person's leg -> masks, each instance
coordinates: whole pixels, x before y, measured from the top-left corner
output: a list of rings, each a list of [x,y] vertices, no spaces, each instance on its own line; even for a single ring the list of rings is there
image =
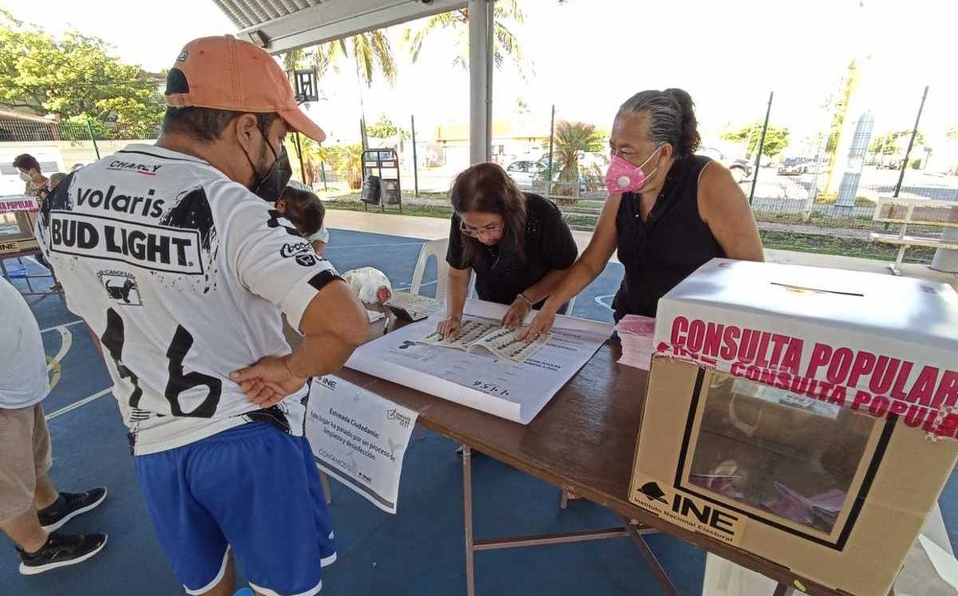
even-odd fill
[[[252,423],[216,436],[220,439],[205,446],[190,463],[189,476],[195,479],[191,486],[197,499],[213,516],[234,550],[235,555],[252,589],[261,594],[293,594],[312,596],[322,588],[322,566],[335,560],[334,538],[317,468],[304,438],[291,436],[265,423]]]
[[[34,434],[33,438],[34,460],[37,472],[33,504],[38,511],[49,507],[58,501],[60,494],[47,474],[52,464],[52,450],[51,443],[42,408],[38,403],[34,425]]]
[[[35,408],[33,439],[33,458],[36,468],[36,477],[33,501],[40,524],[47,533],[56,531],[74,518],[99,506],[107,496],[107,488],[99,487],[80,493],[59,492],[48,475],[52,462],[52,447],[42,408],[39,403]]]
[[[43,530],[38,521],[36,509],[31,505],[26,512],[9,519],[0,523],[0,529],[16,544],[23,550],[29,553],[33,553],[41,549],[47,540],[47,533]]]
[[[20,409],[0,409],[0,463],[0,527],[15,543],[28,552],[35,552],[46,542],[47,534],[40,526],[34,502],[37,474],[44,462],[35,460],[35,441],[34,436],[36,408],[29,407]]]
[[[231,595],[234,582],[229,546],[216,522],[205,507],[195,498],[193,483],[203,480],[192,475],[192,459],[198,447],[215,438],[214,436],[180,448],[134,457],[134,469],[156,536],[177,578],[189,595]]]
[[[60,495],[55,486],[45,472],[36,478],[36,487],[34,495],[34,507],[38,510],[44,509],[54,504],[58,499]]]
[[[34,502],[46,502],[52,498],[56,500],[56,490],[45,476],[50,464],[49,439],[43,419],[42,409],[38,406],[20,409],[0,409],[0,473],[0,528],[18,545],[21,560],[20,572],[25,575],[31,575],[84,561],[94,556],[106,545],[106,534],[96,534],[72,536],[49,533],[43,526]],[[42,497],[37,498],[37,480],[42,477]]]
[[[227,554],[226,563],[222,579],[211,589],[202,596],[233,596],[235,592],[235,565],[234,558],[230,550]]]

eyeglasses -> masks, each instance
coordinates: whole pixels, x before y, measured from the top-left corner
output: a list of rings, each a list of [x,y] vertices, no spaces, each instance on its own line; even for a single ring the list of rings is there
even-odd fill
[[[502,231],[504,224],[501,222],[497,224],[492,224],[478,228],[469,226],[463,222],[460,222],[460,232],[470,237],[478,237],[484,235],[493,235]]]

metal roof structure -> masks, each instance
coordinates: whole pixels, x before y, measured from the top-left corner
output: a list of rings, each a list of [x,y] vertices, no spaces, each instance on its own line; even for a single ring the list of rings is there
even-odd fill
[[[472,164],[491,160],[494,0],[212,0],[239,29],[237,37],[251,42],[274,54],[331,41],[452,10],[469,8],[470,80],[470,155]]]
[[[464,8],[469,3],[465,0],[212,0],[240,30],[237,37],[253,42],[272,53],[280,53],[293,49],[346,37],[362,32],[385,27],[452,10]]]

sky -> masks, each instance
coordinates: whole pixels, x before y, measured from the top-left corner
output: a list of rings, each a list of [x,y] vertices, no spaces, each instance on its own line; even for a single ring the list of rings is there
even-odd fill
[[[875,132],[911,128],[925,84],[931,87],[921,126],[930,145],[943,141],[945,131],[958,125],[958,78],[954,74],[954,17],[946,2],[935,0],[806,0],[791,3],[777,0],[689,0],[680,3],[621,0],[519,0],[526,17],[523,24],[507,23],[519,38],[525,55],[526,79],[511,63],[494,75],[494,119],[530,122],[546,128],[553,103],[559,120],[580,120],[608,130],[618,105],[638,90],[681,86],[695,98],[700,125],[706,139],[764,118],[770,92],[774,92],[770,123],[790,128],[795,150],[829,124],[828,97],[836,95],[852,58],[863,66],[862,86],[852,111],[872,110],[876,118]],[[413,64],[401,39],[404,29],[422,25],[420,21],[388,30],[400,71],[398,84],[392,88],[379,80],[370,88],[361,88],[350,64],[320,81],[325,100],[310,105],[309,115],[326,128],[332,140],[357,141],[361,112],[370,122],[385,114],[404,127],[415,114],[420,138],[430,138],[440,124],[468,120],[468,72],[452,64],[459,38],[451,31],[428,37],[419,63]],[[186,41],[198,36],[234,32],[235,28],[210,0],[164,0],[164,10],[149,10],[149,19],[131,19],[131,1],[118,15],[115,2],[103,0],[44,0],[29,3],[0,0],[18,19],[39,24],[56,35],[70,28],[107,39],[122,60],[155,71],[170,65]],[[523,117],[515,110],[520,98],[531,112]]]

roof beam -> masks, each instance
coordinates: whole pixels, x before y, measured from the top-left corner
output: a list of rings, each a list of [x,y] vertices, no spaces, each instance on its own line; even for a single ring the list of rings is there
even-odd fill
[[[274,54],[348,37],[363,32],[402,23],[447,11],[465,8],[469,2],[465,0],[328,0],[317,5],[242,30],[236,34],[238,38],[248,40]]]

